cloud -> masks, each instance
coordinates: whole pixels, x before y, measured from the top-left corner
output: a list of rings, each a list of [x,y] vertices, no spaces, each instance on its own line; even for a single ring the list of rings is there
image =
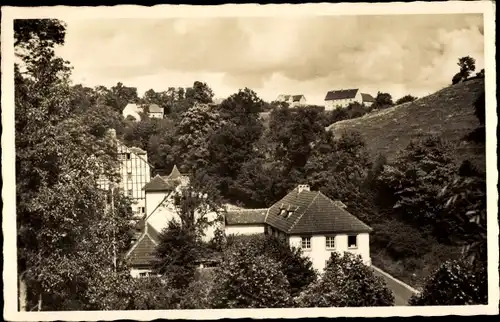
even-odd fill
[[[147,91],[146,84],[158,90],[173,86],[186,86],[175,79],[186,81],[186,75],[193,76],[188,85],[196,80],[207,81],[219,97],[228,95],[244,87],[250,87],[270,100],[282,92],[303,93],[321,103],[326,91],[336,88],[358,87],[375,95],[377,90],[391,92],[395,98],[410,93],[417,95],[434,91],[447,85],[457,70],[456,62],[460,56],[470,55],[476,58],[478,68],[484,67],[483,15],[472,14],[432,15],[338,16],[216,18],[166,19],[120,19],[68,21],[66,44],[59,52],[74,65],[75,78],[89,82],[121,82]],[[160,79],[161,83],[154,85],[153,81]]]

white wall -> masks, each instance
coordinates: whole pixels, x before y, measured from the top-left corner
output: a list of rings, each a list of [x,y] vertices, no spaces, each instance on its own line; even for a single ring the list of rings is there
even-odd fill
[[[355,97],[351,99],[332,100],[326,101],[325,102],[325,110],[333,110],[337,108],[338,107],[346,107],[350,104],[356,102],[357,102],[362,105],[362,98],[361,93],[358,89],[358,91]]]
[[[163,228],[167,227],[168,222],[174,218],[179,219],[178,211],[174,205],[172,195],[167,198],[160,206],[160,204],[168,194],[167,192],[148,192],[146,195],[146,209],[147,217],[146,222],[150,224],[160,233]],[[203,240],[208,241],[213,238],[216,226],[212,225],[205,230],[205,235]],[[205,214],[209,221],[216,220],[217,215],[214,211],[209,213]]]
[[[235,235],[247,235],[263,233],[265,232],[264,225],[265,224],[262,224],[258,225],[226,225],[225,228],[225,232],[226,236],[234,234]]]
[[[335,236],[335,249],[326,249],[326,239],[325,235],[315,235],[311,236],[311,248],[308,250],[303,250],[304,255],[309,257],[311,259],[314,268],[321,272],[323,271],[326,265],[326,261],[330,258],[332,251],[336,251],[343,255],[344,250],[352,253],[361,255],[364,263],[368,265],[371,265],[369,242],[369,233],[363,233],[361,234],[357,234],[357,248],[349,249],[347,244],[348,236],[344,234],[339,234]],[[294,236],[289,237],[290,246],[301,247],[301,236]]]
[[[140,277],[140,273],[151,273],[151,270],[149,269],[145,269],[131,268],[130,273],[132,277],[136,278]]]

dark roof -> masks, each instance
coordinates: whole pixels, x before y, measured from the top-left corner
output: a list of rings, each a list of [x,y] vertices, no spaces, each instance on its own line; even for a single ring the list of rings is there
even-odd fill
[[[353,98],[357,95],[358,89],[347,89],[345,90],[341,90],[329,91],[326,95],[325,100],[333,100],[348,99]]]
[[[149,107],[149,113],[162,113],[164,112],[162,108],[158,105],[156,104],[150,104]]]
[[[240,209],[236,210],[231,210],[226,213],[225,219],[227,224],[232,225],[257,224],[261,224],[265,223],[265,219],[266,215],[268,209]]]
[[[186,175],[180,173],[175,164],[169,175],[165,176],[156,175],[152,180],[143,187],[143,190],[148,191],[159,191],[172,190],[180,183],[179,180]]]
[[[155,177],[142,188],[142,190],[149,191],[160,191],[171,190],[174,188],[171,181],[165,181],[163,177],[156,175]]]
[[[293,95],[292,99],[294,102],[299,101],[300,101],[301,98],[305,96],[303,95]]]
[[[159,234],[149,223],[145,225],[145,229],[143,233],[136,243],[132,246],[131,250],[127,253],[126,258],[130,266],[150,266],[155,259],[155,250],[160,241]]]
[[[265,221],[272,226],[280,230],[290,234],[319,233],[332,232],[330,233],[353,232],[370,232],[372,229],[340,206],[340,205],[324,195],[320,192],[314,192],[307,190],[302,190],[300,193],[297,187],[279,201],[269,208]],[[286,214],[291,211],[290,215],[286,218],[280,213],[283,208]]]
[[[375,102],[374,96],[373,98],[370,94],[365,93],[361,93],[363,103],[364,102]]]

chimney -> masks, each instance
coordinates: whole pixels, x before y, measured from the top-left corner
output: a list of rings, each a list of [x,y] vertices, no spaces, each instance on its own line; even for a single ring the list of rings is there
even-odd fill
[[[310,186],[307,184],[300,184],[302,185],[298,185],[298,193],[302,192],[303,191],[310,191]]]

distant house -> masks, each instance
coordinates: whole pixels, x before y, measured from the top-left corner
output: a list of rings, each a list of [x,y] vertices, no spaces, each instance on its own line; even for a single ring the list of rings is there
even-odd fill
[[[141,117],[139,113],[141,113],[144,111],[143,110],[138,104],[128,103],[124,109],[123,108],[122,114],[125,119],[130,118],[134,119],[136,121],[140,121],[141,119]]]
[[[148,116],[151,118],[158,118],[163,119],[164,117],[164,110],[159,105],[155,104],[150,104],[146,107],[148,107]]]
[[[342,89],[340,90],[335,90],[327,92],[325,99],[325,110],[332,110],[336,108],[340,108],[347,107],[349,104],[354,103],[364,104],[366,106],[371,106],[376,100],[369,94],[361,93],[359,89]]]
[[[225,221],[225,233],[245,235],[263,233],[277,236],[286,239],[289,245],[302,248],[304,255],[310,257],[314,268],[321,272],[325,267],[328,260],[333,252],[343,253],[345,251],[360,255],[365,265],[371,265],[369,238],[371,228],[346,210],[344,204],[339,201],[334,201],[318,191],[310,191],[309,185],[299,185],[280,200],[267,209],[241,209],[235,208],[227,210]]]
[[[131,248],[125,255],[127,262],[131,269],[130,274],[131,272],[132,277],[146,277],[150,275],[152,271],[152,264],[154,263],[156,246],[160,243],[159,234],[160,234],[153,226],[148,223],[143,225],[141,236],[136,241]]]
[[[288,95],[280,94],[276,100],[276,101],[281,102],[288,103],[289,107],[295,107],[302,106],[306,104],[306,99],[304,95]]]
[[[362,104],[368,107],[369,107],[375,103],[375,98],[369,94],[363,93],[361,93],[362,99]]]

